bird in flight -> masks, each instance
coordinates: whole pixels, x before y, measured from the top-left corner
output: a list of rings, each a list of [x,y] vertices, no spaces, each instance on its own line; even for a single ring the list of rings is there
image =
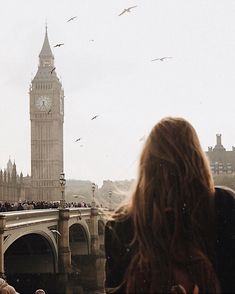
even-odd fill
[[[50,114],[51,113],[51,109],[49,109],[47,113],[48,114]]]
[[[64,43],[59,43],[54,46],[55,47],[59,47],[64,45]]]
[[[55,71],[56,67],[54,67],[50,72],[51,74]]]
[[[94,42],[94,39],[91,39],[88,41],[93,42]]]
[[[92,117],[91,120],[97,119],[96,118],[100,115],[96,115]]]
[[[69,22],[77,18],[77,16],[73,16],[75,17],[71,17],[71,18],[66,21]]]
[[[131,12],[132,9],[137,7],[137,4],[136,6],[132,6],[124,9],[119,15],[120,16],[127,12]]]
[[[61,234],[58,230],[52,229],[51,228],[51,232],[54,233],[59,234],[57,235],[61,236]]]
[[[150,60],[153,61],[158,61],[158,60],[163,62],[164,60],[169,59],[174,57],[160,57],[162,58],[157,58]]]
[[[74,141],[76,142],[80,141],[82,138],[80,138],[82,137],[78,138]]]

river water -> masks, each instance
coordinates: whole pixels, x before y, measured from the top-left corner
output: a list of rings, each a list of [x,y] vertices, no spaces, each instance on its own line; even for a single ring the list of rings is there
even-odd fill
[[[15,275],[7,275],[7,281],[10,285],[14,286],[17,291],[21,294],[34,294],[37,289],[43,289],[48,294],[93,294],[104,293],[103,288],[99,287],[95,289],[91,288],[87,284],[85,285],[78,277],[70,275],[67,279],[62,275],[58,274],[19,274]]]
[[[24,274],[17,273],[13,274],[7,274],[7,282],[11,285],[15,287],[16,291],[22,294],[34,294],[37,289],[42,289],[48,294],[100,294],[104,293],[103,287],[104,273],[104,258],[98,258],[96,261],[96,284],[94,287],[93,276],[93,271],[89,278],[89,274],[86,270],[85,275],[74,273],[67,275],[62,274],[58,273],[42,273],[32,274],[28,273]]]

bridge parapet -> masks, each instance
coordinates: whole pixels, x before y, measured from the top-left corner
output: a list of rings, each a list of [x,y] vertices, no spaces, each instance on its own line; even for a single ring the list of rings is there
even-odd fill
[[[59,209],[39,209],[35,210],[30,210],[18,211],[4,212],[0,213],[0,215],[1,215],[5,216],[6,222],[5,230],[16,229],[14,228],[25,226],[42,223],[51,222],[58,222],[59,218]],[[78,218],[82,218],[89,219],[91,216],[91,208],[70,208],[69,211],[69,219]]]
[[[6,219],[6,223],[5,230],[16,229],[14,228],[25,226],[30,226],[36,224],[51,222],[57,222],[59,218],[58,210],[56,209],[51,209],[45,210],[47,209],[44,209],[40,210],[35,210],[23,211],[5,212],[0,215],[4,215]]]
[[[77,218],[77,217],[80,218],[90,218],[91,214],[91,208],[70,208],[70,219]]]

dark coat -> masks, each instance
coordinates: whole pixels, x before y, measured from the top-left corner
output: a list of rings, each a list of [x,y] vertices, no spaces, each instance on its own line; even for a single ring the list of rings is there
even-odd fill
[[[235,192],[225,187],[216,187],[215,198],[214,196],[215,218],[215,234],[214,247],[215,255],[214,260],[212,260],[213,265],[221,286],[222,293],[235,293]],[[106,224],[105,231],[105,247],[106,259],[105,272],[106,276],[105,283],[105,289],[119,287],[124,279],[126,271],[130,262],[133,250],[129,245],[133,237],[134,231],[132,222],[130,218],[123,221],[110,221]],[[125,284],[113,292],[114,293],[125,293]]]

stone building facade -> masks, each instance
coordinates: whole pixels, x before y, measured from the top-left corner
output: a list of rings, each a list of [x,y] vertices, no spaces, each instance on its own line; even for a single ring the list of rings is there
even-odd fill
[[[29,176],[25,177],[24,178],[22,173],[18,174],[16,169],[16,165],[14,161],[13,165],[10,159],[9,160],[7,164],[7,168],[3,170],[0,170],[0,201],[4,202],[6,201],[12,203],[19,202],[30,198],[28,198],[30,194],[30,178]]]
[[[235,172],[235,148],[234,145],[230,151],[226,150],[222,144],[222,135],[217,133],[216,138],[216,144],[214,148],[212,147],[208,147],[208,151],[206,153],[209,159],[211,168],[213,174],[230,174]]]

